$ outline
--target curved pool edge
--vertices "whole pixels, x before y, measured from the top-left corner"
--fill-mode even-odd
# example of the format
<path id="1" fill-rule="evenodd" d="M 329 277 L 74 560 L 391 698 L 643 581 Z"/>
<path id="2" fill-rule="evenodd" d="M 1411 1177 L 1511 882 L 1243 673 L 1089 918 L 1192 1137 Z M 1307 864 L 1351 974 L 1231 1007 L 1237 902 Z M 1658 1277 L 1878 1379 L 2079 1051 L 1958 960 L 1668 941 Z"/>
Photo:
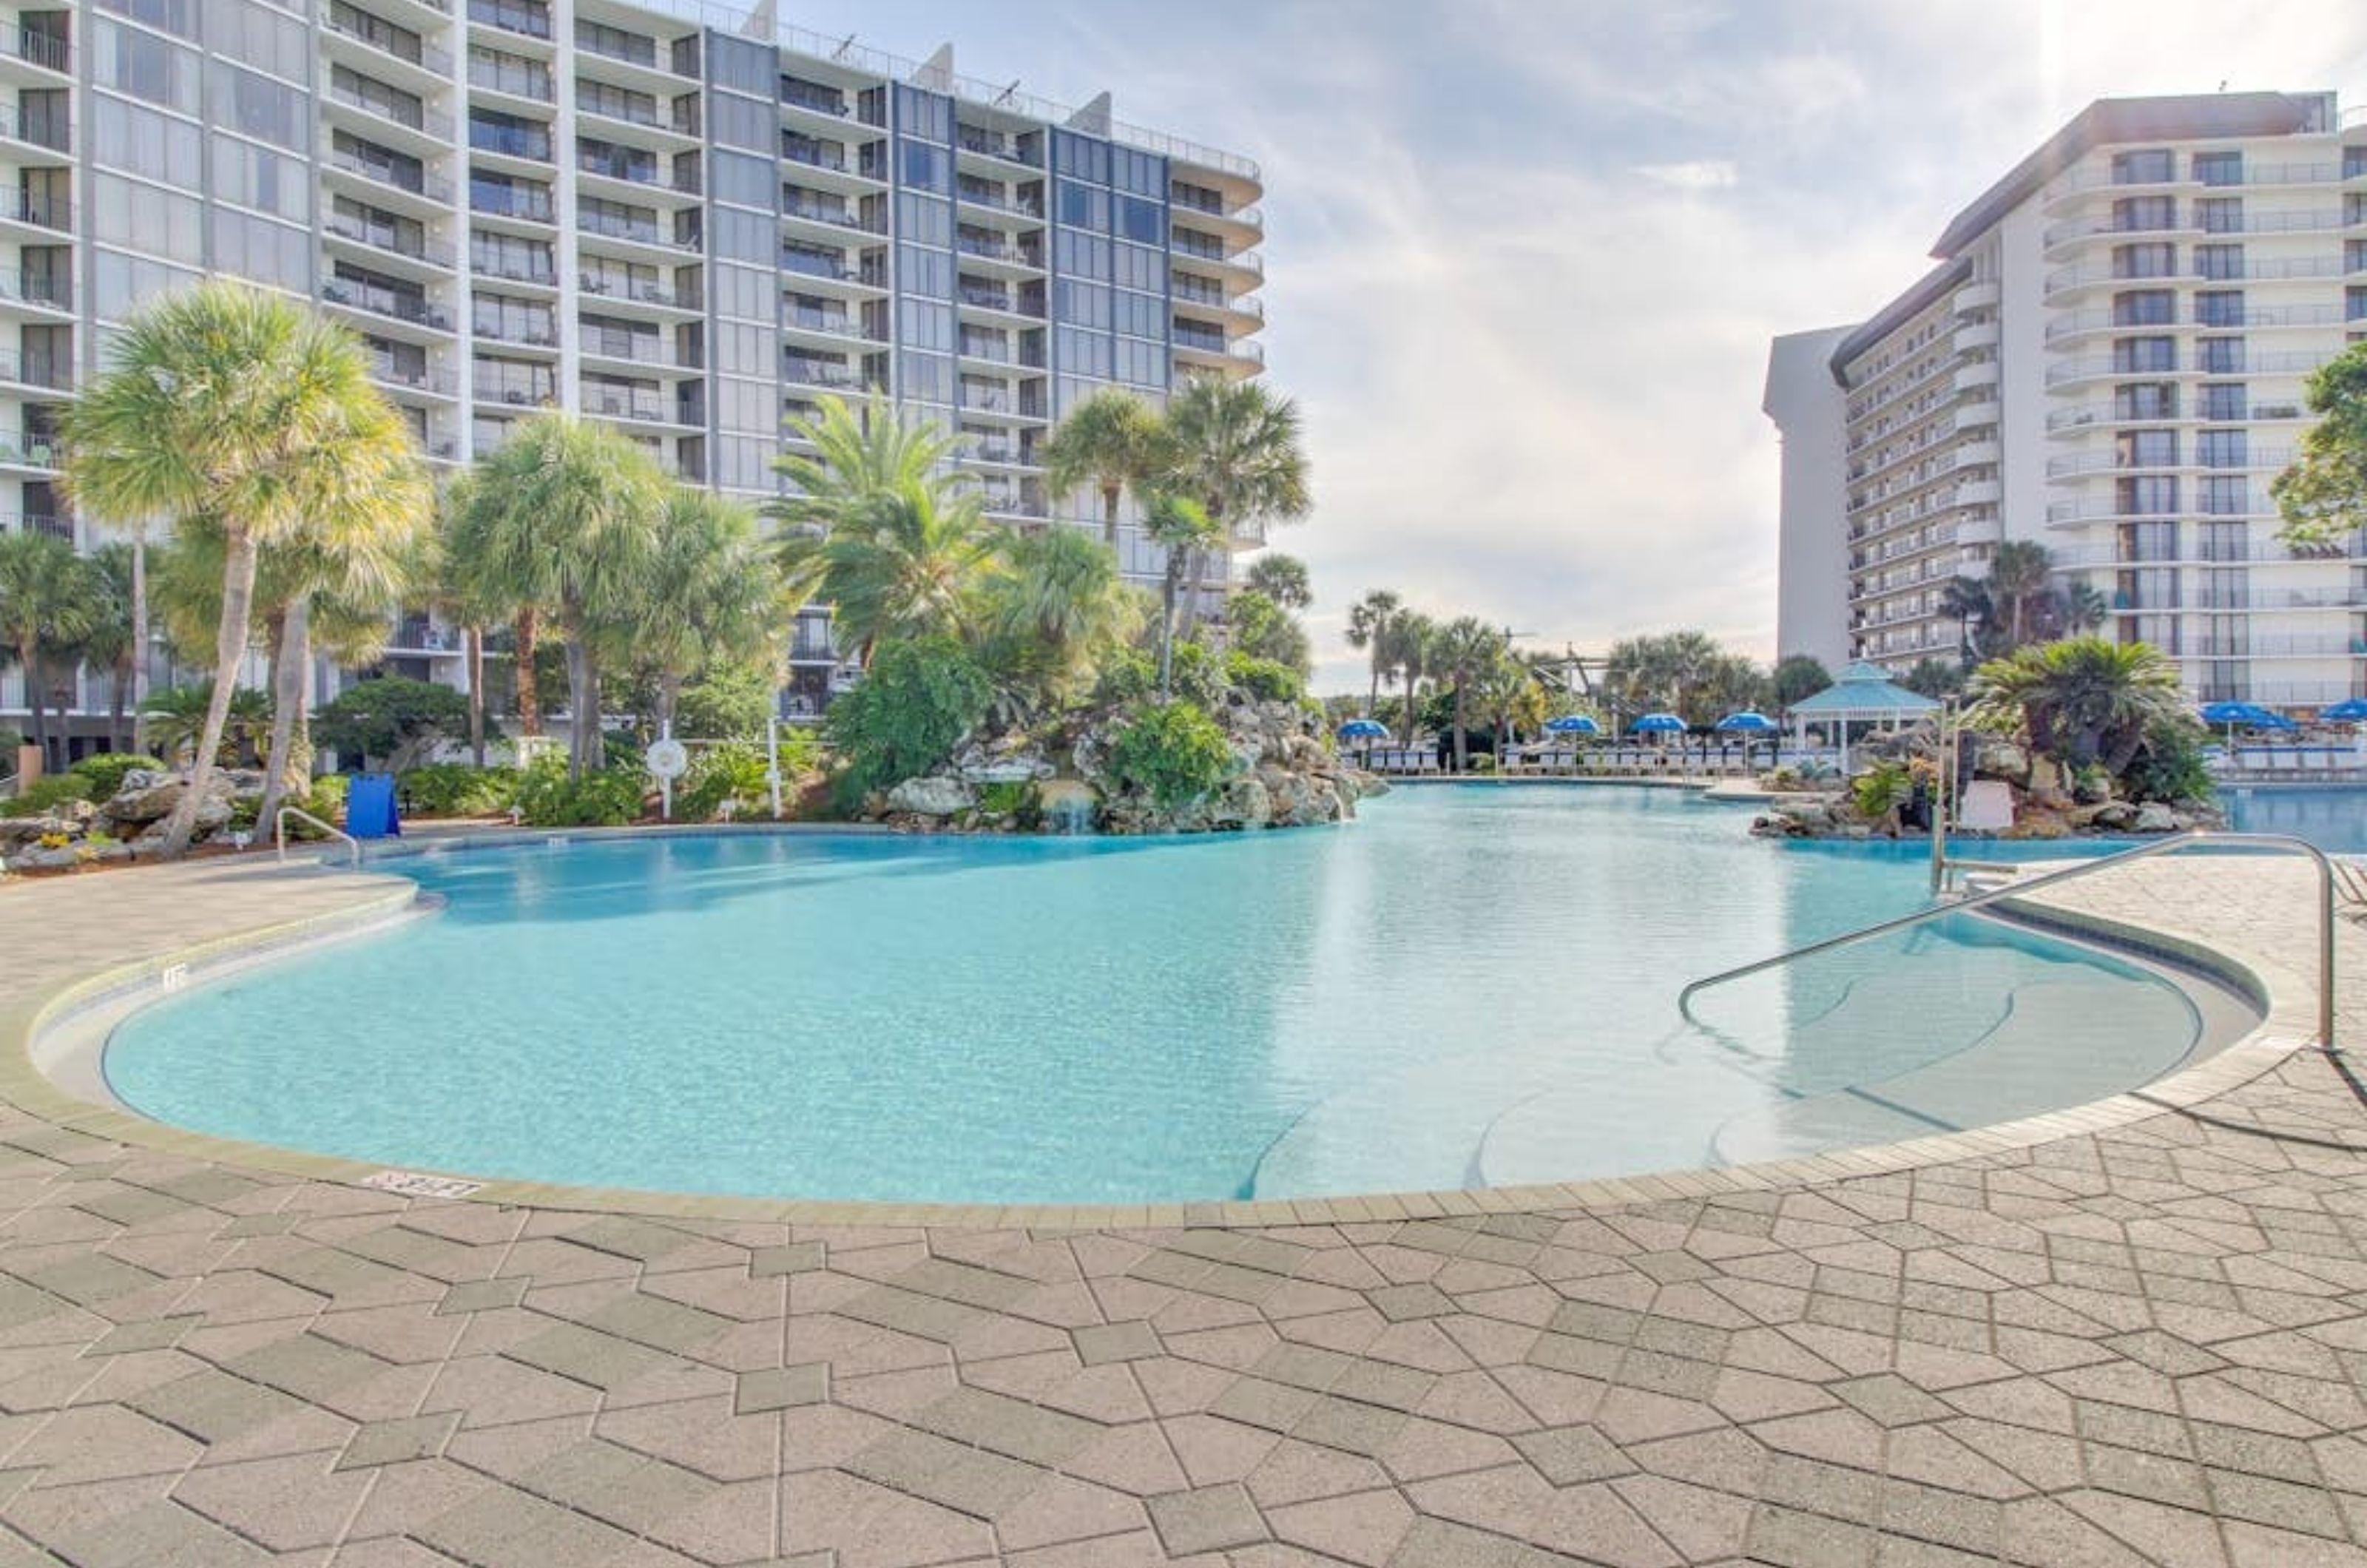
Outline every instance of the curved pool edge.
<path id="1" fill-rule="evenodd" d="M 1263 1227 L 1425 1219 L 1546 1210 L 1600 1210 L 1907 1171 L 2091 1134 L 2203 1103 L 2267 1072 L 2312 1039 L 2316 982 L 2219 934 L 2074 908 L 2048 897 L 2046 914 L 2080 926 L 2089 939 L 2144 953 L 2169 952 L 2263 1000 L 2267 1016 L 2258 1027 L 2194 1065 L 2099 1100 L 1980 1128 L 1774 1161 L 1527 1186 L 1291 1199 L 1116 1205 L 938 1203 L 738 1197 L 536 1182 L 437 1170 L 425 1173 L 477 1184 L 461 1201 L 508 1207 L 803 1224 L 1064 1231 L 1216 1226 Z M 40 1120 L 81 1134 L 225 1165 L 351 1186 L 388 1169 L 386 1165 L 201 1134 L 68 1092 L 38 1064 L 43 1038 L 101 1008 L 134 1009 L 201 974 L 376 931 L 413 915 L 420 890 L 408 877 L 331 868 L 325 852 L 305 875 L 308 885 L 353 884 L 354 901 L 321 914 L 243 926 L 159 953 L 102 961 L 0 1008 L 0 1099 Z M 569 829 L 563 834 L 504 831 L 408 843 L 380 861 L 436 851 L 527 846 L 552 838 L 627 838 L 651 829 Z M 742 824 L 724 830 L 737 834 L 813 830 L 791 825 Z M 655 830 L 674 837 L 701 831 L 686 827 Z M 154 874 L 138 869 L 108 875 L 137 877 Z"/>

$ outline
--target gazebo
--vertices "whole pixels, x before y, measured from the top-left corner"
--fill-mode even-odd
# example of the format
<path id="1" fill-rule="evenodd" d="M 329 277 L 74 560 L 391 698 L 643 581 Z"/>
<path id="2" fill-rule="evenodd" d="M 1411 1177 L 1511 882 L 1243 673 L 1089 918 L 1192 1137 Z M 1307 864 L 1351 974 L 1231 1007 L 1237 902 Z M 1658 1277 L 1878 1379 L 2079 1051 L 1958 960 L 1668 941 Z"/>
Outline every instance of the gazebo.
<path id="1" fill-rule="evenodd" d="M 1894 722 L 1935 711 L 1941 704 L 1893 682 L 1880 667 L 1867 660 L 1850 662 L 1834 684 L 1790 706 L 1789 713 L 1794 722 L 1795 746 L 1805 750 L 1807 720 L 1837 720 L 1840 727 L 1840 769 L 1845 775 L 1848 769 L 1848 723 L 1853 720 Z"/>

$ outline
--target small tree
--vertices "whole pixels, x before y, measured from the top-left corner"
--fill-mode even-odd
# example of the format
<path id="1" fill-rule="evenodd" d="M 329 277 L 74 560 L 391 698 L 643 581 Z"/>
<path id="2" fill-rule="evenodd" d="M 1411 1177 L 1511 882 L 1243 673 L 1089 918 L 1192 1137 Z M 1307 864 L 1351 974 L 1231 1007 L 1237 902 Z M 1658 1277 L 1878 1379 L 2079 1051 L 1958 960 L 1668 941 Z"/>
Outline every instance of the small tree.
<path id="1" fill-rule="evenodd" d="M 390 771 L 399 772 L 425 759 L 441 741 L 465 736 L 469 712 L 466 699 L 449 688 L 435 683 L 391 676 L 360 682 L 318 710 L 311 722 L 315 739 L 348 757 L 385 759 Z"/>
<path id="2" fill-rule="evenodd" d="M 1107 772 L 1124 786 L 1147 793 L 1161 809 L 1171 811 L 1206 797 L 1223 784 L 1236 763 L 1224 731 L 1207 714 L 1191 702 L 1172 701 L 1151 706 L 1134 718 L 1110 743 Z"/>
<path id="3" fill-rule="evenodd" d="M 1833 684 L 1831 674 L 1825 665 L 1814 657 L 1803 654 L 1793 654 L 1782 658 L 1774 667 L 1772 678 L 1773 699 L 1778 707 L 1786 709 Z"/>
<path id="4" fill-rule="evenodd" d="M 880 643 L 863 682 L 833 702 L 825 717 L 826 735 L 847 766 L 842 780 L 842 798 L 851 804 L 868 792 L 926 773 L 947 759 L 984 716 L 992 694 L 989 679 L 957 639 L 940 636 Z"/>
<path id="5" fill-rule="evenodd" d="M 43 750 L 46 767 L 62 766 L 63 737 L 50 734 L 47 694 L 52 662 L 67 660 L 97 615 L 101 589 L 96 575 L 67 541 L 44 532 L 20 531 L 0 535 L 0 641 L 23 671 L 32 722 L 34 743 Z"/>
<path id="6" fill-rule="evenodd" d="M 2271 482 L 2271 492 L 2282 514 L 2281 541 L 2297 551 L 2321 551 L 2367 528 L 2367 344 L 2358 344 L 2311 373 L 2305 384 L 2305 404 L 2319 420 L 2302 436 L 2299 457 Z"/>
<path id="7" fill-rule="evenodd" d="M 2075 767 L 2100 763 L 2118 778 L 2138 756 L 2150 728 L 2180 719 L 2184 711 L 2176 663 L 2144 643 L 2120 644 L 2091 637 L 2021 648 L 2008 657 L 1988 662 L 1976 671 L 1968 692 L 1974 703 L 1966 717 L 1977 728 L 2007 732 L 2020 729 L 2037 751 Z"/>

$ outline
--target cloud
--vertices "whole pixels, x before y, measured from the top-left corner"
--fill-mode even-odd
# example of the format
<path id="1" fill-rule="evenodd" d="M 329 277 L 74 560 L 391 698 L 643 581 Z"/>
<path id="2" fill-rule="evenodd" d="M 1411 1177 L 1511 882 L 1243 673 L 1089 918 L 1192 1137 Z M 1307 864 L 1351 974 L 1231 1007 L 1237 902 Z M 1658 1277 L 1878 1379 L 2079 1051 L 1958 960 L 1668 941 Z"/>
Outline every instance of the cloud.
<path id="1" fill-rule="evenodd" d="M 1680 190 L 1697 192 L 1730 188 L 1739 184 L 1739 173 L 1733 162 L 1723 160 L 1694 160 L 1678 163 L 1638 165 L 1635 172 L 1646 179 Z"/>

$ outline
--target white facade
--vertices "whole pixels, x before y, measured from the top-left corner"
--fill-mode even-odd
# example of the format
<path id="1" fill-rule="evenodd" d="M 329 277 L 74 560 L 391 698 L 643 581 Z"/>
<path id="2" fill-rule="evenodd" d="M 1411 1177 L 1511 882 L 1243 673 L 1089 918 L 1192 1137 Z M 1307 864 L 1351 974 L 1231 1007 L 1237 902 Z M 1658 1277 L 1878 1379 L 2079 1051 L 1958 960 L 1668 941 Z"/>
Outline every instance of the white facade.
<path id="1" fill-rule="evenodd" d="M 1847 492 L 1842 455 L 1847 431 L 1829 367 L 1830 357 L 1852 329 L 1833 328 L 1777 337 L 1772 345 L 1762 406 L 1783 434 L 1782 507 L 1784 519 L 1824 518 L 1830 526 L 1785 526 L 1780 540 L 1778 637 L 1783 652 L 1807 654 L 1837 671 L 1849 658 L 1847 554 L 1843 524 Z"/>
<path id="2" fill-rule="evenodd" d="M 1159 403 L 1184 377 L 1261 372 L 1260 170 L 1249 159 L 1114 120 L 1106 95 L 1076 110 L 955 73 L 949 47 L 921 64 L 774 23 L 771 0 L 750 15 L 696 0 L 114 0 L 0 3 L 0 523 L 91 541 L 55 488 L 55 415 L 80 378 L 96 371 L 107 326 L 146 298 L 210 275 L 237 275 L 315 299 L 365 337 L 385 388 L 438 465 L 466 464 L 536 406 L 557 406 L 613 422 L 681 479 L 755 500 L 773 493 L 784 418 L 809 412 L 823 392 L 875 390 L 960 433 L 991 514 L 1100 525 L 1098 497 L 1048 494 L 1037 444 L 1075 400 L 1114 384 Z M 424 614 L 404 617 L 389 664 L 408 674 L 459 680 L 459 638 Z M 797 627 L 791 711 L 818 708 L 836 661 L 823 615 Z M 109 705 L 104 680 L 85 671 L 61 693 L 85 739 Z M 1117 541 L 1123 570 L 1155 581 L 1164 564 L 1128 514 Z M 0 721 L 26 712 L 21 671 L 0 676 Z"/>
<path id="3" fill-rule="evenodd" d="M 2306 709 L 2367 692 L 2367 541 L 2299 559 L 2280 547 L 2268 483 L 2290 460 L 2301 430 L 2303 380 L 2367 329 L 2367 120 L 2342 130 L 2332 95 L 2251 94 L 2098 102 L 1955 218 L 1934 250 L 1941 265 L 1834 348 L 1822 399 L 1802 388 L 1769 411 L 1784 433 L 1784 600 L 1820 615 L 1831 592 L 1792 581 L 1792 573 L 1829 574 L 1832 554 L 1807 542 L 1836 528 L 1829 506 L 1795 502 L 1794 464 L 1831 461 L 1827 426 L 1840 407 L 1845 652 L 1902 670 L 1920 658 L 1955 656 L 1963 628 L 1939 607 L 1948 577 L 1979 573 L 2000 539 L 2032 539 L 2051 550 L 2059 578 L 2103 594 L 2109 634 L 2172 653 L 2192 694 Z M 1835 629 L 1785 618 L 1783 652 L 1831 648 Z M 1770 370 L 1797 359 L 1789 338 L 1777 340 Z"/>

